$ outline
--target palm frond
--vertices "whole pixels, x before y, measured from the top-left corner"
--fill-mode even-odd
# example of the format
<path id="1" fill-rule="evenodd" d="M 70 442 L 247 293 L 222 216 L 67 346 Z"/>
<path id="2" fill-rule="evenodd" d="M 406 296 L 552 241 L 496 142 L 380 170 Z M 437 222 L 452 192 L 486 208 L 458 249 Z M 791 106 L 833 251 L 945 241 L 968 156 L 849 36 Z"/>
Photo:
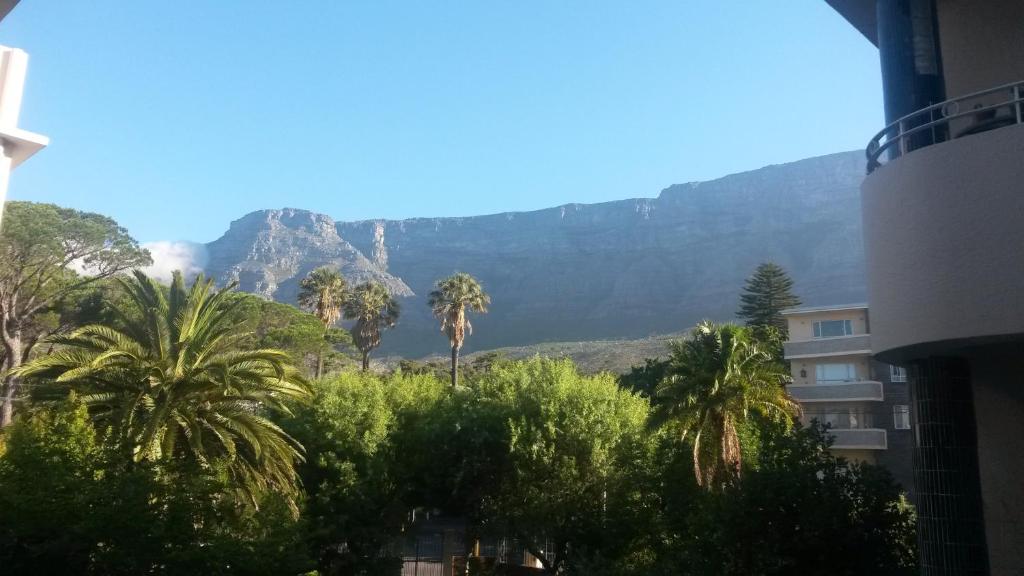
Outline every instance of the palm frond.
<path id="1" fill-rule="evenodd" d="M 29 361 L 18 369 L 18 375 L 48 380 L 53 388 L 74 389 L 85 401 L 94 417 L 111 426 L 137 460 L 187 458 L 204 467 L 219 459 L 228 461 L 231 475 L 245 484 L 240 489 L 253 497 L 255 489 L 274 489 L 293 495 L 298 480 L 293 466 L 302 458 L 302 447 L 266 416 L 272 413 L 289 413 L 291 403 L 308 401 L 312 392 L 287 353 L 273 349 L 238 349 L 242 328 L 232 324 L 228 313 L 240 301 L 227 298 L 230 287 L 214 291 L 213 281 L 200 276 L 187 289 L 181 274 L 176 274 L 167 296 L 158 284 L 139 271 L 133 277 L 118 279 L 130 305 L 118 314 L 117 327 L 89 325 L 52 340 L 54 351 Z"/>

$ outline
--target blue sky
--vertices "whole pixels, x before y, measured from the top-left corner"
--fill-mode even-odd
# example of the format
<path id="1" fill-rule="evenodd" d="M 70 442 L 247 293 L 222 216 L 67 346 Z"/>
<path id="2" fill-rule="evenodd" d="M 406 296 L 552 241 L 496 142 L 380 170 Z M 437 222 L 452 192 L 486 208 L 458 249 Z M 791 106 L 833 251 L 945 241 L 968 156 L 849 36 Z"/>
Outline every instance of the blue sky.
<path id="1" fill-rule="evenodd" d="M 50 147 L 18 169 L 12 177 L 10 198 L 52 202 L 113 216 L 140 240 L 215 240 L 233 219 L 260 208 L 300 207 L 347 219 L 469 215 L 655 195 L 666 186 L 863 146 L 883 124 L 877 51 L 822 0 L 635 0 L 293 1 L 115 1 L 24 0 L 0 26 L 0 43 L 26 49 L 31 62 L 20 126 L 52 137 Z"/>

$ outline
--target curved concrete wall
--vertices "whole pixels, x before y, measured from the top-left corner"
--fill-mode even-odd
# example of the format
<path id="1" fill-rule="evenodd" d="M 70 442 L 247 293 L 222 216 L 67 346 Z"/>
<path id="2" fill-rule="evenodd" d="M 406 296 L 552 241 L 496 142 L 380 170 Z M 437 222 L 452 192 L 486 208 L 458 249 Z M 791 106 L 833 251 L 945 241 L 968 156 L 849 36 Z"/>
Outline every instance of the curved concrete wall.
<path id="1" fill-rule="evenodd" d="M 894 364 L 929 355 L 950 353 L 974 344 L 1024 339 L 1024 125 L 1016 125 L 927 147 L 908 154 L 880 168 L 867 177 L 862 187 L 863 216 L 874 351 L 881 360 Z"/>

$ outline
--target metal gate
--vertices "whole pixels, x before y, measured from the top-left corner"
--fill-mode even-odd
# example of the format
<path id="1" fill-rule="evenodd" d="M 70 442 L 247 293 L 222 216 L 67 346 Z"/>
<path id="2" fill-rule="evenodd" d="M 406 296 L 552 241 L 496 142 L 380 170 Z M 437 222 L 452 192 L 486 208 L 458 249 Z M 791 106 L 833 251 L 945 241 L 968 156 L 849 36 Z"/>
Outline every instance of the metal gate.
<path id="1" fill-rule="evenodd" d="M 403 542 L 402 557 L 403 563 L 401 576 L 443 576 L 443 534 L 419 534 Z"/>

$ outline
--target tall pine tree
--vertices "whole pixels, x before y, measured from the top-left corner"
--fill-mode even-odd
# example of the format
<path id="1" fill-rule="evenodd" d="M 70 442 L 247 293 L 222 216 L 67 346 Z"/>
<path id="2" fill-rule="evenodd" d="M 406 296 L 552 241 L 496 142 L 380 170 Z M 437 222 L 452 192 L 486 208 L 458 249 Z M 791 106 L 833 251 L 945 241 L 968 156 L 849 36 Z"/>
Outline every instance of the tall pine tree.
<path id="1" fill-rule="evenodd" d="M 737 316 L 746 321 L 746 325 L 754 327 L 763 327 L 774 326 L 784 336 L 788 334 L 787 324 L 781 313 L 782 310 L 800 305 L 800 300 L 792 291 L 793 281 L 782 267 L 769 261 L 759 265 L 753 275 L 748 279 L 740 297 L 741 303 Z"/>

